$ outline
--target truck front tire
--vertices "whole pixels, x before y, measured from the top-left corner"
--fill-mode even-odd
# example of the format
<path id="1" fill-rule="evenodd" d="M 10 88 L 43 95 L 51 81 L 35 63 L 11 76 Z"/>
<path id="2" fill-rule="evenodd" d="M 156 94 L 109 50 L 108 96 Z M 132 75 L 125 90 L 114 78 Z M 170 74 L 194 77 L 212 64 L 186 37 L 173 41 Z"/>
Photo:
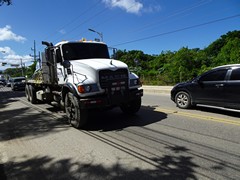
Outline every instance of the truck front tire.
<path id="1" fill-rule="evenodd" d="M 141 106 L 141 98 L 137 98 L 137 99 L 131 101 L 127 103 L 122 104 L 120 107 L 123 112 L 127 114 L 134 114 L 139 111 L 139 110 Z"/>
<path id="2" fill-rule="evenodd" d="M 87 110 L 85 110 L 81 109 L 79 105 L 79 101 L 77 97 L 70 92 L 68 92 L 65 97 L 65 110 L 69 123 L 74 127 L 78 129 L 83 127 L 86 124 L 87 120 Z"/>

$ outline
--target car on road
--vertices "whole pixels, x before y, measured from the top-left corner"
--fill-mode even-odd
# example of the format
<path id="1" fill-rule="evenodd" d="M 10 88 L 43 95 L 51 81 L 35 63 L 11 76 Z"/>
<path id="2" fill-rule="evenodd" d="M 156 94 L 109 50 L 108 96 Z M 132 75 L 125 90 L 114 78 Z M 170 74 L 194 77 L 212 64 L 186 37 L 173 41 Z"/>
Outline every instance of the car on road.
<path id="1" fill-rule="evenodd" d="M 11 84 L 11 88 L 13 91 L 16 90 L 24 90 L 25 89 L 26 81 L 25 77 L 14 77 L 16 78 L 12 78 Z"/>
<path id="2" fill-rule="evenodd" d="M 172 88 L 171 93 L 171 100 L 175 102 L 178 107 L 181 108 L 186 109 L 199 104 L 204 105 L 216 107 L 228 108 L 233 109 L 240 109 L 240 64 L 231 64 L 229 65 L 219 66 L 208 71 L 190 81 L 186 82 L 179 83 Z"/>
<path id="3" fill-rule="evenodd" d="M 5 86 L 6 84 L 6 80 L 4 79 L 0 79 L 0 85 Z"/>
<path id="4" fill-rule="evenodd" d="M 4 82 L 0 80 L 0 85 L 4 86 Z"/>

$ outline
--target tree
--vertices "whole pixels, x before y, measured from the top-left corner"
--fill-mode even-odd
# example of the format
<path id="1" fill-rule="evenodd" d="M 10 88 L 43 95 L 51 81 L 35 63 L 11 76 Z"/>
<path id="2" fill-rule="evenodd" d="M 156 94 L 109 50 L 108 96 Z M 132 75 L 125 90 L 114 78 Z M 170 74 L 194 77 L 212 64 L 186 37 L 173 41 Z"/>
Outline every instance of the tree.
<path id="1" fill-rule="evenodd" d="M 0 5 L 1 7 L 4 3 L 9 6 L 10 5 L 12 4 L 12 0 L 0 0 Z"/>
<path id="2" fill-rule="evenodd" d="M 32 77 L 33 73 L 35 72 L 36 68 L 37 61 L 33 61 L 35 62 L 26 69 L 26 74 L 25 74 L 28 78 Z"/>
<path id="3" fill-rule="evenodd" d="M 233 31 L 229 31 L 227 34 L 223 35 L 218 39 L 212 43 L 206 48 L 205 49 L 204 51 L 208 54 L 208 56 L 214 57 L 218 56 L 218 55 L 223 47 L 228 43 L 228 41 L 232 40 L 236 38 L 240 38 L 240 31 L 236 31 L 237 30 Z"/>
<path id="4" fill-rule="evenodd" d="M 6 68 L 8 69 L 4 70 L 4 74 L 7 74 L 11 76 L 9 77 L 18 77 L 22 76 L 22 69 L 20 68 Z"/>
<path id="5" fill-rule="evenodd" d="M 222 65 L 229 64 L 240 63 L 240 38 L 234 38 L 236 39 L 232 39 L 228 41 L 227 41 L 226 45 L 221 48 L 221 51 L 220 51 L 215 59 L 215 63 L 217 66 Z"/>
<path id="6" fill-rule="evenodd" d="M 198 48 L 189 49 L 188 47 L 184 47 L 178 50 L 173 52 L 169 51 L 162 52 L 158 55 L 152 55 L 144 54 L 144 52 L 137 50 L 125 51 L 118 50 L 117 55 L 118 59 L 124 62 L 142 78 L 144 84 L 161 85 L 172 85 L 177 83 L 177 82 L 190 80 L 191 79 L 214 67 L 226 64 L 240 63 L 240 31 L 231 31 L 221 36 L 219 39 L 218 39 L 210 44 L 209 46 L 202 50 Z"/>

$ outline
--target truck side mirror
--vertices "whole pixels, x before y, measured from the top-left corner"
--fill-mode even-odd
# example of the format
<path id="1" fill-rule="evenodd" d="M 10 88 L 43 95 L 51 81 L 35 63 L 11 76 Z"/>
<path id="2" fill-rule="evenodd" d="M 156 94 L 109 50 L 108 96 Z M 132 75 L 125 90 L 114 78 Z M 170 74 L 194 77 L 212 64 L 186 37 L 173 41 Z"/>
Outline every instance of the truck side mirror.
<path id="1" fill-rule="evenodd" d="M 71 64 L 70 61 L 66 60 L 64 60 L 62 64 L 64 68 L 70 68 Z"/>
<path id="2" fill-rule="evenodd" d="M 117 59 L 117 49 L 115 48 L 113 48 L 113 59 Z"/>

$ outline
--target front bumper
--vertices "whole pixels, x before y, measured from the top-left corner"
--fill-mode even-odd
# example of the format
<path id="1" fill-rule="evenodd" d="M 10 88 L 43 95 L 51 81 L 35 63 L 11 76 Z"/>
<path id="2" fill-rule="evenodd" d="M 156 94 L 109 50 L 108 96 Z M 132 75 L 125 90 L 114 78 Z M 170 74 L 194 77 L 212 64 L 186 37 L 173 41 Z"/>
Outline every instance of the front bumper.
<path id="1" fill-rule="evenodd" d="M 128 91 L 130 92 L 120 93 L 110 93 L 95 97 L 80 99 L 80 107 L 83 109 L 87 109 L 102 108 L 106 108 L 111 107 L 118 106 L 125 103 L 130 102 L 143 96 L 143 89 L 136 89 L 132 90 Z"/>
<path id="2" fill-rule="evenodd" d="M 13 87 L 13 89 L 20 90 L 25 89 L 25 84 L 14 84 Z"/>

